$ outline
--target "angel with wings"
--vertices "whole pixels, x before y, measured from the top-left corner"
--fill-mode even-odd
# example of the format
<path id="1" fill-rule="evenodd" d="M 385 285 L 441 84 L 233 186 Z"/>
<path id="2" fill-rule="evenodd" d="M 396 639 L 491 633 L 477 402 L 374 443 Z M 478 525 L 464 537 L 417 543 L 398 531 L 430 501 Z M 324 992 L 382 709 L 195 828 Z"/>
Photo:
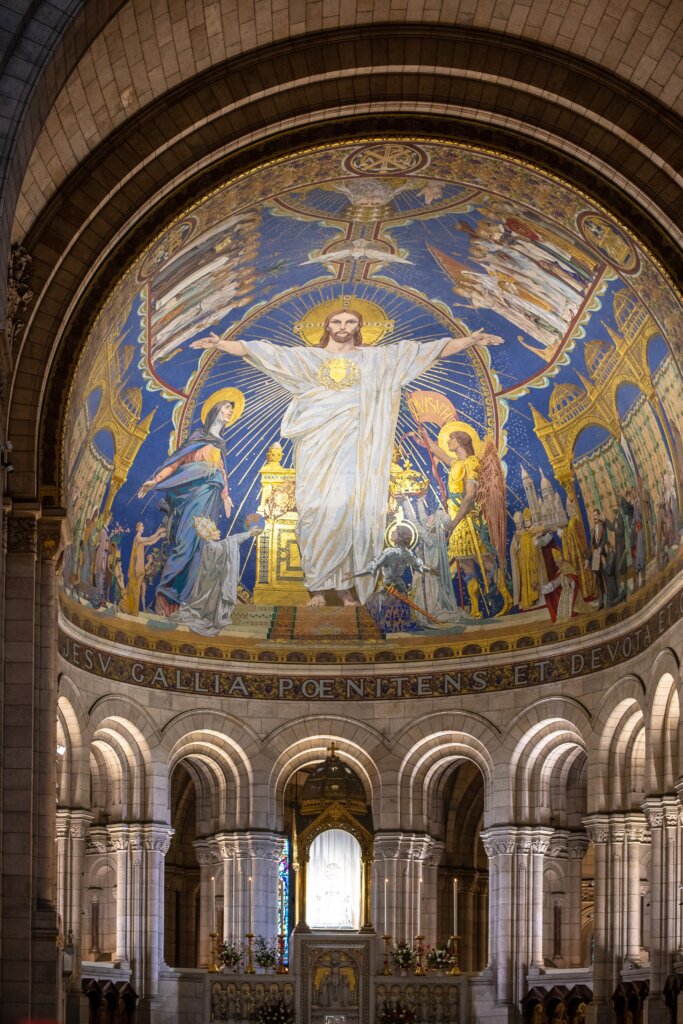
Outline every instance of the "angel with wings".
<path id="1" fill-rule="evenodd" d="M 450 517 L 448 551 L 452 571 L 466 587 L 472 618 L 481 618 L 483 613 L 490 614 L 486 596 L 482 591 L 477 574 L 477 568 L 489 594 L 497 589 L 502 601 L 502 608 L 496 613 L 503 616 L 512 606 L 513 602 L 506 582 L 506 516 L 505 483 L 502 466 L 494 442 L 488 437 L 483 443 L 471 425 L 458 420 L 450 420 L 441 429 L 436 443 L 422 431 L 421 440 L 426 443 L 432 456 L 448 467 L 447 510 Z"/>

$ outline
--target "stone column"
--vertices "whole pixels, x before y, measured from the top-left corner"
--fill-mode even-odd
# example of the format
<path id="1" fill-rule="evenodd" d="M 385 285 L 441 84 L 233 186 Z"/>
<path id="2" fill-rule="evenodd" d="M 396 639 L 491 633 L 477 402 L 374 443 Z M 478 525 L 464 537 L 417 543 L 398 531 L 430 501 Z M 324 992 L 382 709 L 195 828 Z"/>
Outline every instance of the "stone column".
<path id="1" fill-rule="evenodd" d="M 567 864 L 565 896 L 566 900 L 563 915 L 563 954 L 567 966 L 572 968 L 583 966 L 584 958 L 581 933 L 582 919 L 582 863 L 588 847 L 588 837 L 583 833 L 569 832 L 567 839 L 568 860 Z"/>
<path id="2" fill-rule="evenodd" d="M 681 822 L 681 807 L 678 797 L 667 795 L 659 797 L 648 797 L 642 806 L 650 829 L 651 839 L 651 851 L 649 875 L 650 887 L 650 991 L 648 999 L 648 1018 L 651 1024 L 663 1024 L 669 1020 L 668 1010 L 664 1002 L 663 991 L 667 975 L 672 972 L 674 963 L 678 956 L 681 937 L 679 918 L 681 877 L 679 871 L 683 845 L 683 832 Z"/>
<path id="3" fill-rule="evenodd" d="M 36 607 L 36 710 L 34 740 L 34 751 L 37 758 L 33 823 L 33 838 L 36 855 L 34 861 L 34 876 L 37 907 L 48 912 L 48 921 L 52 920 L 55 908 L 55 828 L 57 775 L 56 774 L 57 634 L 58 590 L 56 572 L 56 559 L 60 546 L 61 516 L 55 515 L 50 517 L 42 516 L 38 523 L 38 549 Z"/>
<path id="4" fill-rule="evenodd" d="M 83 899 L 84 893 L 84 876 L 86 841 L 90 824 L 93 817 L 91 813 L 83 811 L 70 811 L 69 868 L 67 879 L 68 897 L 66 908 L 65 930 L 72 933 L 75 958 L 76 982 L 80 976 L 80 963 L 88 946 L 85 936 Z"/>
<path id="5" fill-rule="evenodd" d="M 195 855 L 200 867 L 198 959 L 197 967 L 208 969 L 212 952 L 211 945 L 211 933 L 217 930 L 216 907 L 213 898 L 214 888 L 210 882 L 214 873 L 214 859 L 211 845 L 206 839 L 196 840 L 193 844 Z"/>
<path id="6" fill-rule="evenodd" d="M 388 832 L 375 835 L 373 850 L 373 924 L 380 938 L 384 932 L 385 918 L 385 892 L 387 905 L 386 924 L 393 943 L 404 940 L 411 944 L 417 933 L 418 922 L 426 944 L 434 945 L 437 939 L 437 905 L 438 867 L 443 856 L 444 844 L 429 836 L 399 832 Z M 383 944 L 379 941 L 378 948 L 383 951 Z M 421 905 L 418 913 L 418 901 Z"/>
<path id="7" fill-rule="evenodd" d="M 541 971 L 544 966 L 543 936 L 544 932 L 544 860 L 549 848 L 552 830 L 538 827 L 530 830 L 529 838 L 531 846 L 531 875 L 532 879 L 530 904 L 532 916 L 531 925 L 531 966 Z"/>
<path id="8" fill-rule="evenodd" d="M 477 927 L 476 934 L 477 939 L 476 960 L 474 966 L 474 970 L 482 970 L 490 963 L 489 942 L 489 915 L 488 911 L 489 895 L 489 875 L 479 875 L 476 890 L 476 923 Z"/>
<path id="9" fill-rule="evenodd" d="M 218 854 L 222 868 L 223 917 L 222 925 L 223 937 L 227 939 L 237 939 L 241 937 L 235 912 L 236 908 L 235 892 L 236 876 L 236 850 L 233 836 L 228 833 L 218 833 L 213 838 L 213 845 Z"/>
<path id="10" fill-rule="evenodd" d="M 251 901 L 252 905 L 251 912 L 253 931 L 267 938 L 275 938 L 277 934 L 277 900 L 278 896 L 277 869 L 284 837 L 276 833 L 260 832 L 251 834 L 251 858 L 252 872 Z"/>
<path id="11" fill-rule="evenodd" d="M 459 870 L 457 874 L 458 884 L 458 932 L 461 937 L 460 946 L 460 966 L 462 971 L 471 972 L 475 970 L 475 946 L 477 939 L 477 928 L 475 910 L 475 900 L 479 882 L 478 874 L 472 870 Z M 452 933 L 452 920 L 449 924 L 449 933 Z M 452 880 L 451 882 L 451 894 L 453 891 Z"/>
<path id="12" fill-rule="evenodd" d="M 66 936 L 65 924 L 67 909 L 68 877 L 70 825 L 70 814 L 69 810 L 61 808 L 56 812 L 56 905 L 61 924 L 62 930 Z"/>
<path id="13" fill-rule="evenodd" d="M 588 836 L 594 848 L 594 895 L 593 976 L 593 997 L 586 1010 L 586 1024 L 602 1024 L 612 1018 L 611 996 L 614 988 L 612 982 L 612 964 L 613 952 L 610 940 L 610 930 L 611 912 L 610 901 L 612 897 L 609 868 L 608 845 L 610 836 L 609 819 L 608 815 L 592 815 L 582 820 Z"/>
<path id="14" fill-rule="evenodd" d="M 142 998 L 156 996 L 158 992 L 159 972 L 164 963 L 164 859 L 169 847 L 174 830 L 165 826 L 157 825 L 146 825 L 141 828 L 144 896 L 140 903 L 144 920 L 141 951 L 144 964 L 142 975 Z"/>
<path id="15" fill-rule="evenodd" d="M 116 934 L 115 949 L 113 958 L 114 962 L 124 968 L 128 967 L 130 963 L 131 937 L 129 902 L 129 879 L 130 875 L 129 852 L 129 826 L 124 824 L 115 824 L 107 827 L 107 833 L 109 848 L 114 853 L 116 881 Z"/>
<path id="16" fill-rule="evenodd" d="M 35 505 L 16 503 L 7 516 L 4 586 L 3 660 L 0 696 L 0 805 L 3 809 L 3 841 L 0 853 L 0 873 L 4 879 L 0 899 L 0 988 L 6 1019 L 37 1017 L 55 1018 L 62 1000 L 61 979 L 55 952 L 58 936 L 54 886 L 56 749 L 56 674 L 54 670 L 56 615 L 54 560 L 58 549 L 59 527 L 58 518 L 38 527 L 39 509 Z"/>
<path id="17" fill-rule="evenodd" d="M 242 938 L 252 930 L 254 908 L 252 896 L 250 901 L 250 877 L 252 880 L 251 885 L 253 889 L 253 872 L 251 839 L 249 833 L 234 833 L 234 840 L 236 865 L 234 894 L 236 917 L 236 936 Z"/>
<path id="18" fill-rule="evenodd" d="M 514 856 L 516 848 L 516 828 L 509 826 L 497 826 L 481 832 L 481 837 L 489 862 L 489 930 L 490 962 L 494 973 L 496 989 L 496 1003 L 510 1005 L 512 998 L 512 979 L 511 975 L 512 955 L 514 941 L 512 931 L 514 915 L 512 905 Z"/>
<path id="19" fill-rule="evenodd" d="M 624 817 L 625 836 L 624 899 L 623 905 L 625 941 L 624 962 L 629 965 L 639 966 L 641 962 L 641 929 L 642 925 L 641 900 L 641 850 L 643 844 L 649 842 L 650 836 L 644 814 L 631 813 Z"/>
<path id="20" fill-rule="evenodd" d="M 373 851 L 374 855 L 373 874 L 374 883 L 373 890 L 374 921 L 379 935 L 384 934 L 385 924 L 388 933 L 395 942 L 406 934 L 398 918 L 402 918 L 404 909 L 399 898 L 399 883 L 401 879 L 401 871 L 399 867 L 399 855 L 403 838 L 401 833 L 377 833 L 374 838 Z M 379 946 L 383 951 L 383 943 Z"/>
<path id="21" fill-rule="evenodd" d="M 542 826 L 494 826 L 482 833 L 482 840 L 489 859 L 491 893 L 489 916 L 495 932 L 492 936 L 492 962 L 495 970 L 497 999 L 499 1003 L 516 1008 L 526 989 L 526 974 L 543 966 L 543 914 L 544 908 L 543 867 L 553 830 Z"/>

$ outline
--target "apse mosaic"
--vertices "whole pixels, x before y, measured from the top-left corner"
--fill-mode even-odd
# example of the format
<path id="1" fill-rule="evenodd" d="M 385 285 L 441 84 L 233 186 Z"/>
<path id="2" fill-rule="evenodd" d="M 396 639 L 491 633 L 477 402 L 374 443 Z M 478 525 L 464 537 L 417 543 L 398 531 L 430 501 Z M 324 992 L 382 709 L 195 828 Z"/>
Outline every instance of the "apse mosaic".
<path id="1" fill-rule="evenodd" d="M 679 555 L 683 409 L 679 354 L 670 341 L 683 337 L 681 307 L 664 276 L 626 230 L 585 196 L 537 169 L 490 152 L 453 144 L 376 139 L 313 149 L 246 173 L 204 198 L 167 229 L 114 286 L 84 347 L 70 399 L 65 449 L 69 528 L 63 563 L 63 612 L 93 630 L 108 622 L 115 640 L 151 647 L 166 637 L 204 638 L 214 655 L 234 644 L 400 644 L 406 636 L 467 637 L 519 626 L 540 636 L 550 625 L 581 624 L 628 603 Z"/>

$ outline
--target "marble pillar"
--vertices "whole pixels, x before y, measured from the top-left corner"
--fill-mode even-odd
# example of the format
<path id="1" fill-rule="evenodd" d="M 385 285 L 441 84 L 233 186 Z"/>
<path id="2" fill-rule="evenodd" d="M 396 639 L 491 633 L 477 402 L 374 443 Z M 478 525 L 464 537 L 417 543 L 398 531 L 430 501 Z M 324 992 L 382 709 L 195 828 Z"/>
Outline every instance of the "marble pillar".
<path id="1" fill-rule="evenodd" d="M 482 833 L 482 839 L 489 861 L 489 876 L 491 891 L 489 906 L 489 916 L 491 927 L 491 956 L 496 982 L 496 996 L 498 1004 L 516 1009 L 526 990 L 526 977 L 529 972 L 543 968 L 544 900 L 544 859 L 548 851 L 553 830 L 543 826 L 525 826 L 508 825 L 491 827 Z"/>
<path id="2" fill-rule="evenodd" d="M 681 860 L 683 849 L 683 830 L 681 818 L 681 807 L 678 796 L 669 795 L 648 797 L 642 805 L 651 835 L 651 852 L 649 870 L 650 921 L 649 938 L 650 962 L 650 991 L 648 999 L 649 1024 L 663 1024 L 670 1019 L 663 994 L 667 976 L 672 972 L 674 963 L 677 959 L 681 942 L 680 911 Z"/>

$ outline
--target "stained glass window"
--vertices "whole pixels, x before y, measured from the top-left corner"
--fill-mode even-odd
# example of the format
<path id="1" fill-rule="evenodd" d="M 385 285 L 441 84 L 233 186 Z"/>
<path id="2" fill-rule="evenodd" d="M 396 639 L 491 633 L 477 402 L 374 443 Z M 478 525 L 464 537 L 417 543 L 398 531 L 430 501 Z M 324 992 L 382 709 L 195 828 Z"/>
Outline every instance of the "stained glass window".
<path id="1" fill-rule="evenodd" d="M 277 912 L 277 926 L 278 934 L 284 936 L 284 963 L 288 965 L 289 955 L 289 869 L 290 865 L 289 854 L 289 838 L 284 838 L 278 865 L 278 889 Z"/>

